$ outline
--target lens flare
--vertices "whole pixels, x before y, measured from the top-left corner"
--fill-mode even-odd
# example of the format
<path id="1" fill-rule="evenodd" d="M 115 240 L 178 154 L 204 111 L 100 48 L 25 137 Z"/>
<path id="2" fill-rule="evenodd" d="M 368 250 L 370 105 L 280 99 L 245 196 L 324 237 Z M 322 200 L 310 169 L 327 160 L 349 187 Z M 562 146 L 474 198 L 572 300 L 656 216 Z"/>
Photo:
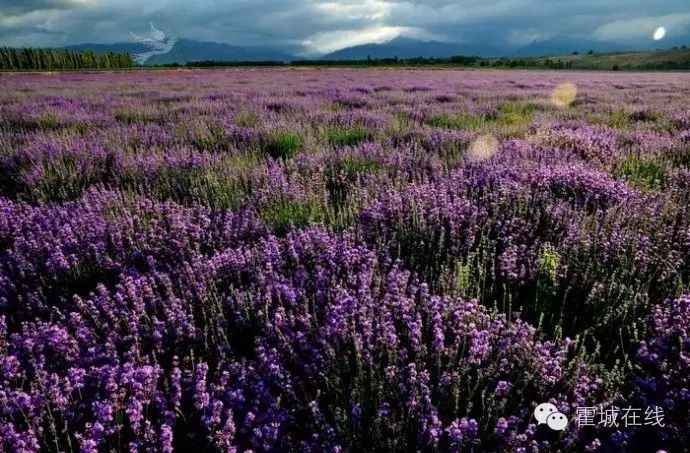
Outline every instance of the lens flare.
<path id="1" fill-rule="evenodd" d="M 577 88 L 575 84 L 569 82 L 558 85 L 553 91 L 551 95 L 551 100 L 553 104 L 559 107 L 564 108 L 569 106 L 575 101 L 577 94 Z"/>
<path id="2" fill-rule="evenodd" d="M 467 152 L 467 160 L 470 162 L 478 162 L 490 159 L 497 151 L 499 146 L 499 142 L 497 138 L 492 135 L 487 134 L 479 137 L 471 144 Z"/>
<path id="3" fill-rule="evenodd" d="M 663 39 L 666 34 L 666 29 L 663 27 L 659 27 L 654 31 L 653 35 L 653 39 L 656 41 Z"/>

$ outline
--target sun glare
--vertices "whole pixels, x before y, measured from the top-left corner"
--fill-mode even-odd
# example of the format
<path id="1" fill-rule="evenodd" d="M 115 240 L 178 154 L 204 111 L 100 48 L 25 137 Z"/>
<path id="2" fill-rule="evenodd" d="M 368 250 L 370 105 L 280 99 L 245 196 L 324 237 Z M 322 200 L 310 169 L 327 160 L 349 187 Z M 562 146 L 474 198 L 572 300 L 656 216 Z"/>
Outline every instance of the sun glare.
<path id="1" fill-rule="evenodd" d="M 653 39 L 656 41 L 658 41 L 664 38 L 666 34 L 666 29 L 663 27 L 659 27 L 654 31 L 653 35 Z"/>
<path id="2" fill-rule="evenodd" d="M 499 142 L 497 138 L 492 135 L 488 134 L 486 135 L 482 135 L 475 140 L 468 149 L 467 157 L 470 162 L 478 162 L 490 159 L 497 151 L 499 146 Z"/>
<path id="3" fill-rule="evenodd" d="M 577 88 L 575 84 L 569 82 L 558 85 L 553 91 L 551 95 L 551 100 L 553 104 L 559 107 L 564 108 L 569 106 L 575 101 L 577 94 Z"/>

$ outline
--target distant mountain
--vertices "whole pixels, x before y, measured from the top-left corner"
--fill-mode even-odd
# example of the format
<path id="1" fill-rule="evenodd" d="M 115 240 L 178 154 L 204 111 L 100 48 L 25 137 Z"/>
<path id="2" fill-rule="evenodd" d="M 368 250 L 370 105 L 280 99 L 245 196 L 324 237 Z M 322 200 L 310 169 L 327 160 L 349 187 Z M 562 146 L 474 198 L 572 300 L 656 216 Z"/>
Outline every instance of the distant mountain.
<path id="1" fill-rule="evenodd" d="M 581 39 L 555 38 L 547 40 L 536 40 L 526 46 L 508 52 L 508 56 L 521 56 L 525 57 L 540 56 L 566 55 L 576 52 L 580 54 L 585 54 L 591 50 L 597 53 L 608 52 L 615 52 L 629 50 L 626 46 L 622 46 L 616 43 Z"/>
<path id="2" fill-rule="evenodd" d="M 367 44 L 345 48 L 320 57 L 325 60 L 360 60 L 370 58 L 375 59 L 399 57 L 404 58 L 424 57 L 429 58 L 443 58 L 457 55 L 491 57 L 524 57 L 566 55 L 576 52 L 584 54 L 591 50 L 597 53 L 625 51 L 628 47 L 610 42 L 605 42 L 583 39 L 573 39 L 563 38 L 535 41 L 523 47 L 500 46 L 496 44 L 488 43 L 484 44 L 477 42 L 462 44 L 434 41 L 424 41 L 406 38 L 397 38 L 391 41 L 380 44 Z"/>
<path id="3" fill-rule="evenodd" d="M 171 52 L 163 55 L 157 55 L 150 58 L 145 64 L 149 65 L 178 63 L 183 64 L 189 61 L 203 61 L 207 60 L 224 61 L 283 61 L 287 62 L 296 58 L 292 55 L 280 49 L 265 47 L 234 46 L 229 44 L 213 42 L 205 42 L 186 39 L 180 39 L 174 46 Z M 102 44 L 83 44 L 68 46 L 67 49 L 78 50 L 89 50 L 99 53 L 113 52 L 134 54 L 140 52 L 144 52 L 148 49 L 139 43 L 126 43 Z"/>
<path id="4" fill-rule="evenodd" d="M 510 46 L 489 41 L 458 44 L 438 41 L 425 41 L 402 37 L 380 44 L 367 44 L 345 48 L 316 58 L 324 60 L 357 60 L 391 58 L 413 58 L 417 57 L 434 58 L 445 58 L 458 55 L 488 57 L 533 57 L 570 55 L 575 51 L 584 56 L 590 49 L 596 54 L 627 51 L 631 49 L 651 50 L 658 46 L 667 48 L 673 45 L 690 44 L 690 36 L 677 36 L 674 41 L 666 40 L 662 43 L 652 42 L 642 43 L 632 46 L 624 46 L 614 43 L 584 39 L 558 38 L 535 41 L 523 47 Z M 302 59 L 293 55 L 300 49 L 288 47 L 237 46 L 224 43 L 180 39 L 168 54 L 154 56 L 147 61 L 147 65 L 178 63 L 183 64 L 189 61 L 281 61 L 286 62 Z M 91 50 L 97 53 L 114 52 L 121 52 L 133 54 L 146 51 L 144 46 L 134 41 L 110 44 L 83 44 L 66 47 L 75 50 Z"/>
<path id="5" fill-rule="evenodd" d="M 500 52 L 490 46 L 462 46 L 458 44 L 435 41 L 424 41 L 400 37 L 381 44 L 366 44 L 345 48 L 320 57 L 325 60 L 360 60 L 369 58 L 373 59 L 392 58 L 413 58 L 417 57 L 434 58 L 441 58 L 459 55 L 470 55 L 485 56 L 496 55 Z"/>

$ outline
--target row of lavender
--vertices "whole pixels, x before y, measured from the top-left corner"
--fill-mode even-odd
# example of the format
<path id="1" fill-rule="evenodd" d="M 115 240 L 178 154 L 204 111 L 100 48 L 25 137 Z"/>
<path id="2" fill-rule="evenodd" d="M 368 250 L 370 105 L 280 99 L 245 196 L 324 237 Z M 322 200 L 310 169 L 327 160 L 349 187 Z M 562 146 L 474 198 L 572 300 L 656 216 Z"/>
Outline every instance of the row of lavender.
<path id="1" fill-rule="evenodd" d="M 240 71 L 6 76 L 0 83 L 0 451 L 168 451 L 192 448 L 226 451 L 473 450 L 606 450 L 683 449 L 688 443 L 690 395 L 690 290 L 690 112 L 686 105 L 690 87 L 688 75 L 419 71 Z M 583 426 L 574 422 L 560 434 L 532 418 L 533 407 L 548 400 L 574 421 L 578 408 L 659 407 L 665 419 L 654 426 Z M 579 91 L 573 102 L 562 103 L 551 91 L 567 81 Z"/>

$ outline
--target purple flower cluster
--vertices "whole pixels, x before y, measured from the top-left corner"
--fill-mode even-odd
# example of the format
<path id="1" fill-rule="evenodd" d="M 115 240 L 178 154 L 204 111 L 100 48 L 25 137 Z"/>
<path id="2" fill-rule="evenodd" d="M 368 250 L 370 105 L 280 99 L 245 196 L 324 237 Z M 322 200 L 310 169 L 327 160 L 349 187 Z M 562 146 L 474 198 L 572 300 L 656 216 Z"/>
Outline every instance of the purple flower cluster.
<path id="1" fill-rule="evenodd" d="M 635 367 L 635 376 L 632 382 L 634 400 L 642 407 L 660 407 L 665 417 L 661 423 L 665 426 L 656 426 L 652 429 L 639 428 L 635 432 L 626 433 L 625 440 L 628 444 L 635 445 L 639 444 L 661 446 L 687 445 L 690 440 L 686 427 L 690 425 L 690 319 L 690 296 L 684 295 L 674 300 L 669 300 L 655 308 L 649 320 L 649 339 L 641 341 L 634 359 Z"/>
<path id="2" fill-rule="evenodd" d="M 319 230 L 305 230 L 281 240 L 269 236 L 255 244 L 230 248 L 213 256 L 180 265 L 176 274 L 157 272 L 127 276 L 111 289 L 100 283 L 91 294 L 45 309 L 47 313 L 23 322 L 12 335 L 3 316 L 0 400 L 3 408 L 5 443 L 9 449 L 20 449 L 27 438 L 38 442 L 48 431 L 58 444 L 75 438 L 84 449 L 114 446 L 123 435 L 133 436 L 129 448 L 144 449 L 175 442 L 175 428 L 181 426 L 215 448 L 298 449 L 316 450 L 346 448 L 366 442 L 394 445 L 398 448 L 447 448 L 459 450 L 462 446 L 521 441 L 502 435 L 495 438 L 472 417 L 472 407 L 480 406 L 498 417 L 522 420 L 542 398 L 553 398 L 570 410 L 580 402 L 598 403 L 602 395 L 587 365 L 575 363 L 573 341 L 540 341 L 534 328 L 516 318 L 509 323 L 504 315 L 494 314 L 476 302 L 432 295 L 426 285 L 415 281 L 409 273 L 395 268 L 384 272 L 367 249 Z M 482 392 L 466 394 L 465 387 L 496 388 L 496 396 Z M 413 431 L 419 436 L 405 439 Z"/>

